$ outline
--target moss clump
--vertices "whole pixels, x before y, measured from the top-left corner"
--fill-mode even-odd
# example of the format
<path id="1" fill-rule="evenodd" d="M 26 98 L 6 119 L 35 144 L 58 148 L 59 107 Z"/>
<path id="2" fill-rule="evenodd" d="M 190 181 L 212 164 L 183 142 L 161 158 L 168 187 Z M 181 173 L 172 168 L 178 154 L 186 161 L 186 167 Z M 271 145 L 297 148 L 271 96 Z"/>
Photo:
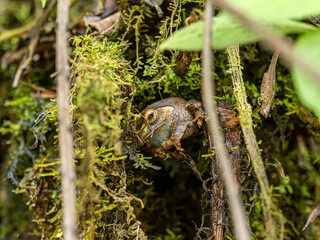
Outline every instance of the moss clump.
<path id="1" fill-rule="evenodd" d="M 132 236 L 144 239 L 144 234 L 134 214 L 133 205 L 143 206 L 141 200 L 126 192 L 126 165 L 124 161 L 128 156 L 122 155 L 123 149 L 121 138 L 124 134 L 125 127 L 134 117 L 131 111 L 132 97 L 134 93 L 133 72 L 129 64 L 121 55 L 126 49 L 124 44 L 105 41 L 100 42 L 88 36 L 74 38 L 73 42 L 75 46 L 72 70 L 72 87 L 70 92 L 71 106 L 71 111 L 73 119 L 73 130 L 75 139 L 74 146 L 75 160 L 77 175 L 77 204 L 80 219 L 79 224 L 79 236 L 91 236 L 97 239 L 118 239 Z M 16 193 L 24 193 L 28 198 L 28 204 L 34 215 L 34 219 L 38 224 L 42 237 L 46 239 L 53 239 L 62 237 L 62 228 L 61 195 L 59 170 L 60 164 L 57 148 L 57 108 L 55 104 L 46 114 L 45 120 L 36 131 L 40 141 L 40 145 L 37 154 L 33 154 L 34 162 L 32 166 L 21 173 L 21 178 Z M 51 142 L 51 146 L 46 145 L 44 135 L 51 128 L 55 129 L 55 142 Z M 11 124 L 2 128 L 2 132 L 7 134 L 10 129 L 18 134 L 16 128 Z"/>

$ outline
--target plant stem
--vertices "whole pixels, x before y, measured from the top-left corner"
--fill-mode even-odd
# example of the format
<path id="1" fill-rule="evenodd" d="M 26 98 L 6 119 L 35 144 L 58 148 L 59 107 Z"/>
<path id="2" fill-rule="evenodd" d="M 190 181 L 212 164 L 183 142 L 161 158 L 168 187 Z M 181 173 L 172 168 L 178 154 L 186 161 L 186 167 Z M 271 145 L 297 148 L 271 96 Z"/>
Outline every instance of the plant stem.
<path id="1" fill-rule="evenodd" d="M 68 54 L 67 29 L 69 17 L 69 0 L 58 0 L 57 19 L 56 56 L 56 70 L 58 74 L 58 89 L 59 123 L 59 140 L 60 148 L 61 170 L 63 205 L 63 222 L 64 240 L 77 240 L 77 219 L 75 202 L 75 180 L 74 182 L 75 175 L 74 164 L 72 155 L 73 151 L 73 141 L 72 137 L 70 115 L 69 110 L 70 106 L 69 99 L 69 86 L 68 82 L 69 74 Z"/>
<path id="2" fill-rule="evenodd" d="M 219 164 L 222 171 L 222 176 L 227 192 L 228 200 L 233 218 L 233 224 L 238 239 L 245 240 L 249 240 L 250 236 L 247 224 L 247 219 L 237 191 L 235 180 L 233 177 L 229 164 L 226 147 L 223 138 L 219 125 L 219 119 L 217 113 L 216 103 L 213 101 L 214 91 L 214 81 L 212 81 L 212 53 L 211 46 L 212 2 L 206 0 L 205 13 L 204 46 L 203 51 L 203 59 L 202 64 L 203 68 L 202 87 L 202 91 L 204 106 L 209 117 L 208 124 L 209 133 L 213 138 Z"/>
<path id="3" fill-rule="evenodd" d="M 269 191 L 269 184 L 261 156 L 259 152 L 259 148 L 256 139 L 252 126 L 252 117 L 251 119 L 252 110 L 250 104 L 248 104 L 246 97 L 245 89 L 242 77 L 242 73 L 241 69 L 239 51 L 239 46 L 228 47 L 227 50 L 228 58 L 232 74 L 232 78 L 234 91 L 237 103 L 237 107 L 239 114 L 240 123 L 243 133 L 247 149 L 251 159 L 254 169 L 256 175 L 260 186 L 261 193 L 260 195 L 262 203 L 264 217 L 265 231 L 265 235 L 266 239 L 279 239 L 279 233 L 283 232 L 276 230 L 283 228 L 283 219 L 281 211 L 274 206 L 271 195 Z"/>

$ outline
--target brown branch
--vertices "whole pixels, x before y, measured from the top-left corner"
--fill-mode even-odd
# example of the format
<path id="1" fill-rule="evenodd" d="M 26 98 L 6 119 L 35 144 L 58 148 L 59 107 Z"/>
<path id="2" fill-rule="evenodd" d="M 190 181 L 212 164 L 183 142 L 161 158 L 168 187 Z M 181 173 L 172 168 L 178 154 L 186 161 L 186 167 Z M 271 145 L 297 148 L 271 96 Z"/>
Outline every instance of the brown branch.
<path id="1" fill-rule="evenodd" d="M 224 238 L 224 228 L 223 224 L 225 216 L 225 210 L 223 184 L 222 180 L 220 175 L 221 171 L 219 167 L 218 161 L 217 157 L 211 156 L 211 172 L 213 183 L 212 189 L 211 192 L 211 197 L 212 219 L 212 225 L 213 233 L 214 237 L 213 240 L 223 240 Z M 213 139 L 211 134 L 210 133 L 208 137 L 209 143 L 209 147 L 211 151 L 214 149 Z"/>
<path id="2" fill-rule="evenodd" d="M 43 87 L 38 86 L 34 84 L 29 83 L 22 81 L 19 82 L 24 85 L 32 88 L 38 91 L 39 91 L 43 92 L 40 94 L 36 94 L 32 93 L 31 96 L 34 97 L 51 98 L 56 98 L 56 93 L 53 91 L 47 89 Z"/>
<path id="3" fill-rule="evenodd" d="M 2 56 L 1 61 L 1 68 L 6 69 L 11 63 L 20 61 L 26 54 L 28 50 L 28 48 L 27 47 L 23 47 L 21 48 L 16 50 L 10 51 L 8 51 Z"/>
<path id="4" fill-rule="evenodd" d="M 15 75 L 13 82 L 12 87 L 17 87 L 20 79 L 23 72 L 30 64 L 31 63 L 34 52 L 39 40 L 39 32 L 34 36 L 33 36 L 28 47 L 28 50 L 23 59 L 20 63 Z"/>
<path id="5" fill-rule="evenodd" d="M 77 221 L 75 191 L 75 175 L 74 164 L 72 155 L 73 151 L 72 147 L 73 143 L 69 110 L 70 106 L 69 99 L 69 87 L 68 80 L 69 76 L 68 53 L 67 29 L 69 18 L 69 0 L 58 0 L 57 17 L 57 25 L 56 48 L 56 70 L 58 74 L 57 78 L 58 80 L 58 87 L 57 91 L 58 95 L 59 136 L 61 167 L 62 190 L 63 202 L 63 223 L 64 239 L 69 240 L 77 240 Z"/>
<path id="6" fill-rule="evenodd" d="M 21 35 L 29 31 L 35 26 L 36 22 L 37 21 L 33 21 L 29 23 L 28 24 L 21 27 L 9 30 L 5 30 L 4 32 L 0 34 L 0 43 L 6 40 L 10 39 L 19 35 Z"/>
<path id="7" fill-rule="evenodd" d="M 28 50 L 23 59 L 20 63 L 15 75 L 14 80 L 12 85 L 13 87 L 17 87 L 22 74 L 25 69 L 29 66 L 32 61 L 32 58 L 39 40 L 40 36 L 40 28 L 46 21 L 50 13 L 55 6 L 57 1 L 58 0 L 54 0 L 50 1 L 47 7 L 42 15 L 36 22 L 32 28 L 27 30 L 31 30 L 30 35 L 31 39 L 28 48 Z"/>
<path id="8" fill-rule="evenodd" d="M 251 239 L 250 236 L 247 224 L 247 219 L 237 191 L 235 180 L 233 177 L 228 161 L 227 152 L 221 132 L 220 133 L 219 121 L 216 104 L 213 99 L 214 93 L 214 81 L 212 81 L 212 55 L 211 44 L 212 4 L 210 0 L 206 1 L 205 12 L 204 46 L 203 51 L 203 59 L 202 64 L 203 68 L 202 89 L 203 99 L 205 108 L 209 117 L 208 122 L 209 133 L 213 138 L 217 155 L 222 173 L 223 180 L 227 191 L 228 200 L 233 218 L 233 224 L 238 239 L 243 239 L 247 240 Z"/>
<path id="9" fill-rule="evenodd" d="M 224 0 L 213 0 L 215 3 L 232 14 L 246 26 L 255 32 L 261 39 L 261 41 L 271 48 L 280 51 L 280 56 L 286 61 L 288 66 L 290 67 L 294 64 L 310 77 L 318 84 L 320 84 L 320 71 L 313 66 L 308 62 L 307 62 L 305 58 L 302 54 L 298 54 L 294 53 L 294 48 L 293 44 L 286 40 L 270 29 L 260 24 L 255 20 L 248 17 L 246 15 Z"/>

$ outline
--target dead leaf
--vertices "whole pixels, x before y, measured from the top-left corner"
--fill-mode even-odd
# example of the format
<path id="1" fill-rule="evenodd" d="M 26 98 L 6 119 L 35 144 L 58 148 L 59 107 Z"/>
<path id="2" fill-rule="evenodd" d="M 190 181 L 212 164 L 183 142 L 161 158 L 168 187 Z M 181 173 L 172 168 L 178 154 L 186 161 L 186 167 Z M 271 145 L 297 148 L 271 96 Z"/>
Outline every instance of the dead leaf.
<path id="1" fill-rule="evenodd" d="M 56 93 L 52 92 L 53 93 L 45 92 L 33 92 L 29 94 L 31 95 L 30 96 L 33 98 L 37 98 L 50 99 L 56 98 Z"/>
<path id="2" fill-rule="evenodd" d="M 195 10 L 192 10 L 190 14 L 190 16 L 185 19 L 185 22 L 187 26 L 198 21 L 199 19 L 199 18 Z"/>
<path id="3" fill-rule="evenodd" d="M 311 213 L 308 218 L 307 222 L 302 230 L 303 232 L 309 225 L 309 224 L 313 222 L 320 214 L 320 205 L 318 205 Z"/>
<path id="4" fill-rule="evenodd" d="M 264 74 L 261 86 L 261 90 L 262 108 L 260 112 L 266 119 L 271 109 L 271 108 L 273 97 L 274 99 L 275 91 L 275 79 L 276 75 L 275 70 L 276 65 L 279 54 L 279 50 L 276 50 L 273 55 L 268 69 Z"/>
<path id="5" fill-rule="evenodd" d="M 105 0 L 104 2 L 104 6 L 102 16 L 102 18 L 105 18 L 109 16 L 118 11 L 119 7 L 119 4 L 117 0 Z"/>
<path id="6" fill-rule="evenodd" d="M 1 68 L 5 69 L 11 64 L 14 62 L 20 61 L 26 54 L 28 50 L 28 48 L 26 47 L 19 48 L 21 49 L 6 52 L 1 59 Z"/>
<path id="7" fill-rule="evenodd" d="M 115 27 L 120 18 L 121 15 L 120 12 L 117 12 L 108 17 L 99 21 L 88 24 L 97 30 L 97 34 L 106 36 L 115 29 Z"/>

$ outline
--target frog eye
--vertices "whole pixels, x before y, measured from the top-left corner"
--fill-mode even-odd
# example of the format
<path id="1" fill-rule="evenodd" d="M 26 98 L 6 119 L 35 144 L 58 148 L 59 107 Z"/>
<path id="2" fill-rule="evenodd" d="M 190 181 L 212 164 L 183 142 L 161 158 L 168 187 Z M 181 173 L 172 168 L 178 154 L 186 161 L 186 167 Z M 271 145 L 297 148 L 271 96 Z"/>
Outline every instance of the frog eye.
<path id="1" fill-rule="evenodd" d="M 145 118 L 148 122 L 149 123 L 153 123 L 157 118 L 157 114 L 155 110 L 148 110 L 145 114 Z"/>

